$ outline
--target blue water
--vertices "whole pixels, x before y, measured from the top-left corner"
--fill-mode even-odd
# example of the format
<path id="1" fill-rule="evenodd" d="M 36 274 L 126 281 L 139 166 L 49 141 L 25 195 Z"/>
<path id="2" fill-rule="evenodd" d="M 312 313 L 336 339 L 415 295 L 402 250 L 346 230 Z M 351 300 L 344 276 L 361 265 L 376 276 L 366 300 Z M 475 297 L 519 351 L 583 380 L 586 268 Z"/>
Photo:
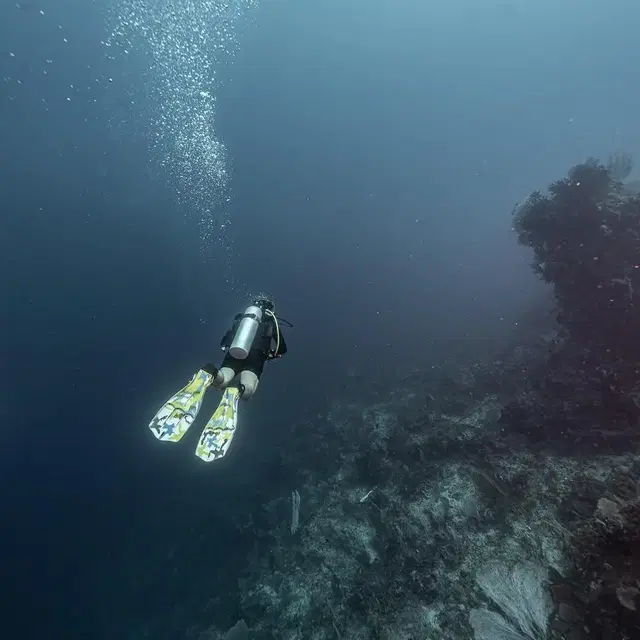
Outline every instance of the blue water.
<path id="1" fill-rule="evenodd" d="M 514 241 L 509 214 L 516 202 L 590 155 L 640 150 L 638 70 L 640 5 L 626 0 L 451 2 L 356 0 L 231 2 L 168 0 L 147 6 L 140 0 L 36 2 L 0 6 L 0 376 L 3 410 L 0 470 L 2 493 L 3 634 L 10 638 L 129 638 L 154 625 L 169 605 L 197 598 L 211 571 L 233 586 L 252 546 L 237 533 L 237 522 L 272 497 L 286 491 L 295 467 L 288 456 L 287 424 L 312 421 L 339 397 L 362 398 L 373 384 L 429 367 L 453 353 L 479 350 L 508 332 L 542 289 L 529 270 L 530 256 Z M 218 341 L 236 312 L 258 291 L 274 295 L 280 314 L 292 321 L 287 358 L 268 367 L 258 394 L 244 412 L 244 428 L 228 457 L 213 468 L 193 457 L 197 433 L 175 447 L 156 442 L 146 428 L 157 407 L 204 363 L 219 358 Z M 187 552 L 189 581 L 175 584 L 168 560 L 188 531 L 216 530 L 216 545 Z M 221 626 L 231 626 L 239 616 L 231 594 Z"/>

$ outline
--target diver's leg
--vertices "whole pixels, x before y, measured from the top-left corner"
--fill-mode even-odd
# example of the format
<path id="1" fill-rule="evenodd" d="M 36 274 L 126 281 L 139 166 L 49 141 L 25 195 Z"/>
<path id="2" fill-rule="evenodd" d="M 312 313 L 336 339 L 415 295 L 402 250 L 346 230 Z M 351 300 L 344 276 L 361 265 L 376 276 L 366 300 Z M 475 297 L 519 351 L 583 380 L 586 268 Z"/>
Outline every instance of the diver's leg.
<path id="1" fill-rule="evenodd" d="M 268 356 L 264 352 L 257 350 L 251 350 L 247 358 L 243 361 L 242 367 L 238 378 L 242 400 L 248 400 L 255 394 Z"/>
<path id="2" fill-rule="evenodd" d="M 247 400 L 253 396 L 256 390 L 266 359 L 262 353 L 256 351 L 250 354 L 246 360 L 237 360 L 227 356 L 222 364 L 220 371 L 223 375 L 224 379 L 221 385 L 224 390 L 220 404 L 206 425 L 196 448 L 196 455 L 205 461 L 212 461 L 224 457 L 230 445 L 236 430 L 238 417 L 238 402 L 241 397 Z"/>
<path id="3" fill-rule="evenodd" d="M 255 372 L 248 370 L 243 370 L 240 374 L 241 396 L 242 400 L 249 400 L 256 392 L 259 382 L 259 377 Z"/>
<path id="4" fill-rule="evenodd" d="M 215 388 L 221 391 L 227 389 L 230 384 L 242 368 L 242 361 L 234 358 L 227 353 L 222 362 L 219 370 L 212 365 L 206 365 L 213 367 L 215 371 L 214 379 L 212 385 Z"/>
<path id="5" fill-rule="evenodd" d="M 232 368 L 225 366 L 218 371 L 218 374 L 212 384 L 213 387 L 219 390 L 223 390 L 227 388 L 234 378 L 236 373 Z"/>
<path id="6" fill-rule="evenodd" d="M 223 375 L 218 368 L 214 364 L 210 362 L 203 366 L 202 369 L 211 375 L 212 379 L 212 386 L 216 387 L 217 386 L 222 384 L 224 379 Z"/>
<path id="7" fill-rule="evenodd" d="M 231 366 L 225 359 L 219 370 L 213 363 L 206 364 L 202 369 L 208 372 L 212 377 L 212 386 L 219 390 L 225 389 L 229 384 L 235 375 L 235 368 Z"/>
<path id="8" fill-rule="evenodd" d="M 239 368 L 238 368 L 234 359 L 227 355 L 224 359 L 219 370 L 213 363 L 209 363 L 202 368 L 212 376 L 212 386 L 218 390 L 222 390 L 226 389 L 235 376 Z"/>

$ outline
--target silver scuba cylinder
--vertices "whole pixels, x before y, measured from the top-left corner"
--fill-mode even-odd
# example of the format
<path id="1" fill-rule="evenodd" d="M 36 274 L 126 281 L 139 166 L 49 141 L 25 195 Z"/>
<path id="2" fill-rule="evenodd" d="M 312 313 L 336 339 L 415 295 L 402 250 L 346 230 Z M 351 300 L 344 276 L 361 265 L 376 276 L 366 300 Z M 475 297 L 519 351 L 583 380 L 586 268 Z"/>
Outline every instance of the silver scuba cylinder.
<path id="1" fill-rule="evenodd" d="M 243 360 L 247 358 L 262 319 L 263 312 L 260 307 L 253 305 L 247 308 L 244 313 L 229 349 L 229 354 L 234 358 Z"/>

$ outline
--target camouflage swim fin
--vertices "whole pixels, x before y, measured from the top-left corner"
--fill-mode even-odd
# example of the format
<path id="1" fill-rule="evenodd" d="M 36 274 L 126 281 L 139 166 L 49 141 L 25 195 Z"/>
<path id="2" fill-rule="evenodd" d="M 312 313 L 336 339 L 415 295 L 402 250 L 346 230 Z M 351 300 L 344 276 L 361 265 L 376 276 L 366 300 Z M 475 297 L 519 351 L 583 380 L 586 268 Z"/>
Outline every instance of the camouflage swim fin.
<path id="1" fill-rule="evenodd" d="M 163 441 L 178 442 L 184 435 L 197 416 L 203 401 L 204 393 L 213 381 L 213 376 L 202 369 L 197 372 L 186 386 L 168 400 L 157 413 L 149 425 L 150 430 L 158 439 Z"/>
<path id="2" fill-rule="evenodd" d="M 227 452 L 235 433 L 237 425 L 238 403 L 240 396 L 240 391 L 236 386 L 227 388 L 224 392 L 222 399 L 218 407 L 206 425 L 202 433 L 196 449 L 196 456 L 207 462 L 222 458 Z"/>

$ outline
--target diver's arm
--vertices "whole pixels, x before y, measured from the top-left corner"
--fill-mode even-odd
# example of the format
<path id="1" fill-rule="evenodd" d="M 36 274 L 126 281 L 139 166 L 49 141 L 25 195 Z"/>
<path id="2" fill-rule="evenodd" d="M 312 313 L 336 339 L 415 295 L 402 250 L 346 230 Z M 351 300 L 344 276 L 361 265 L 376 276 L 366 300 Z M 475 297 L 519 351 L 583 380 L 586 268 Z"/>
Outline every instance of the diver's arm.
<path id="1" fill-rule="evenodd" d="M 229 348 L 231 343 L 232 335 L 232 331 L 228 330 L 221 340 L 220 342 L 220 346 L 222 350 L 225 350 Z"/>
<path id="2" fill-rule="evenodd" d="M 237 314 L 234 319 L 232 326 L 225 334 L 221 340 L 220 345 L 223 350 L 227 350 L 230 346 L 236 331 L 237 331 L 240 321 L 244 314 Z"/>

